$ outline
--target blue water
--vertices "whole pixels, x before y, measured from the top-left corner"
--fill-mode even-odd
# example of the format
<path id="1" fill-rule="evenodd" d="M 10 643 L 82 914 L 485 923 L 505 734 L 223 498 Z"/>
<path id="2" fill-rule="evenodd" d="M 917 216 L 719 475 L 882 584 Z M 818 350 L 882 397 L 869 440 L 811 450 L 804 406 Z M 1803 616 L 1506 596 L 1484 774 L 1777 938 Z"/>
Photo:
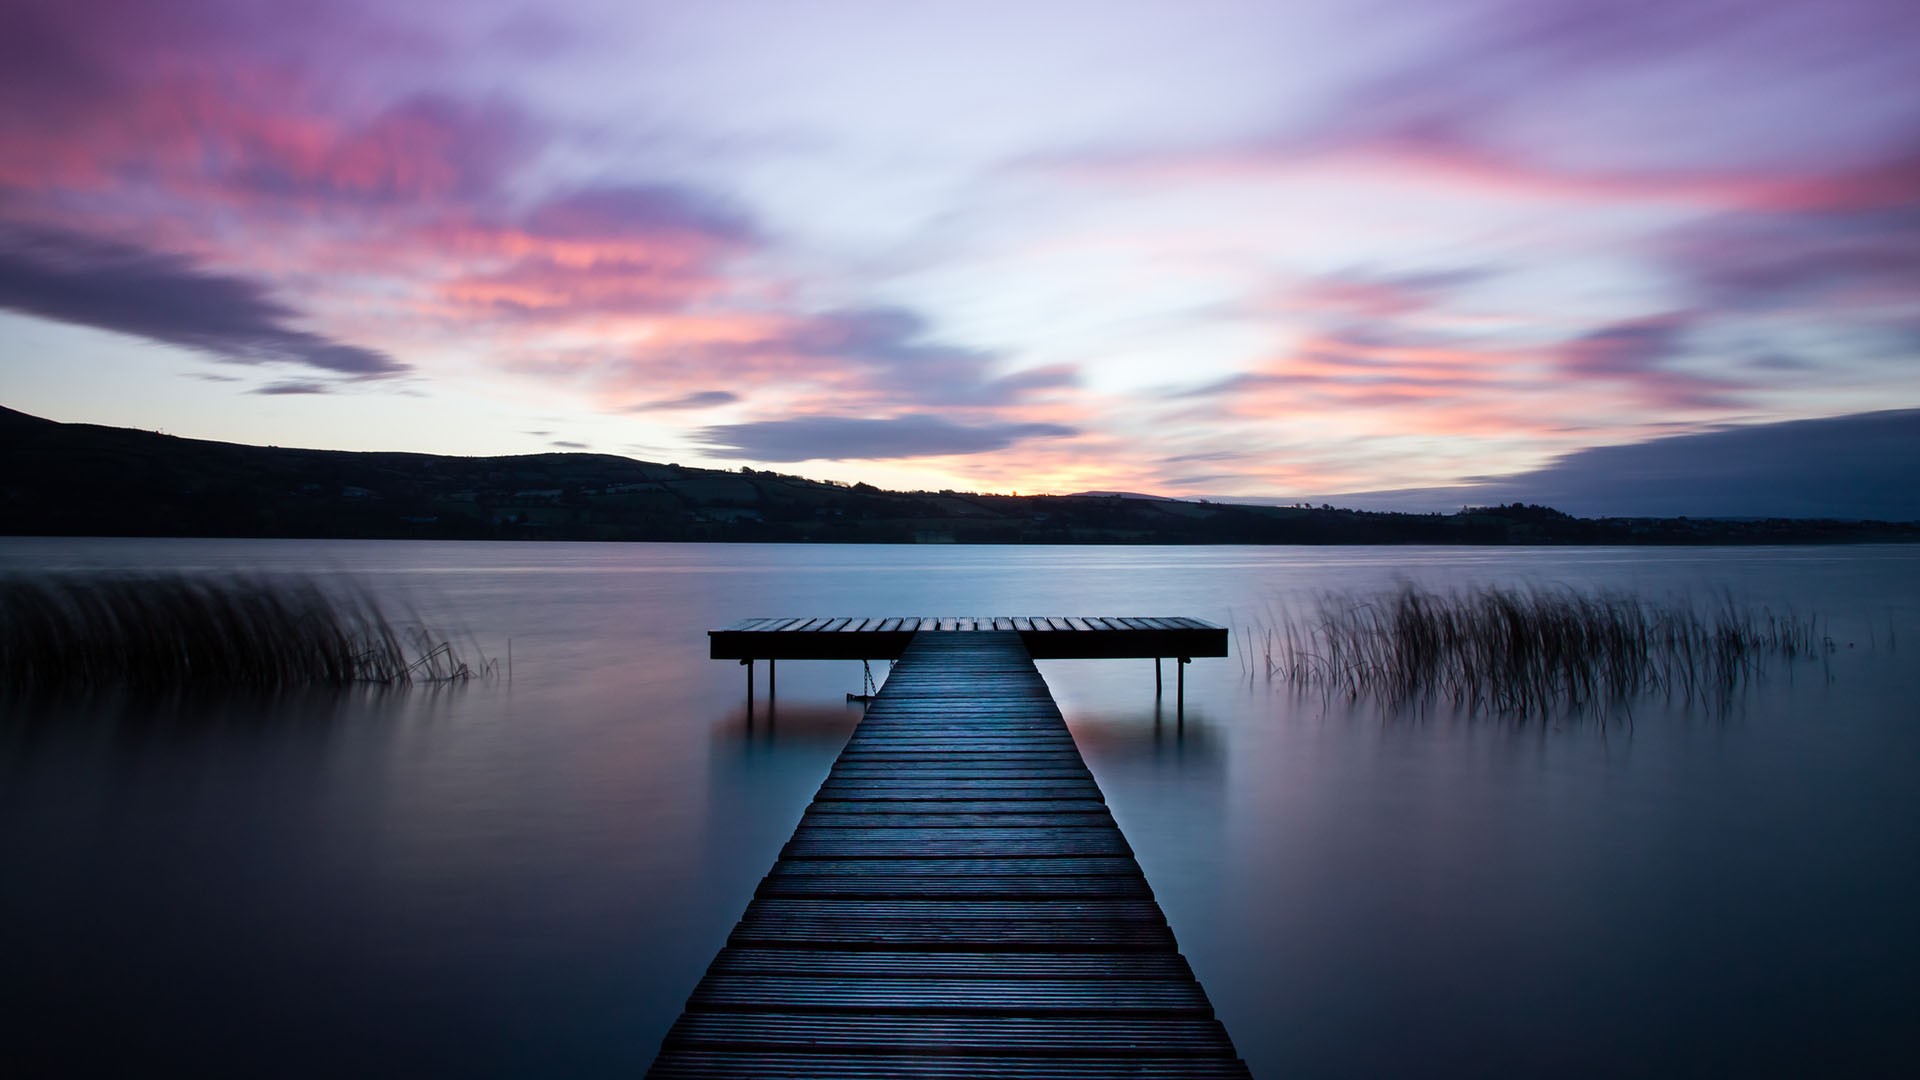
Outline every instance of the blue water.
<path id="1" fill-rule="evenodd" d="M 366 585 L 468 650 L 512 661 L 512 676 L 459 688 L 172 706 L 12 707 L 0 731 L 0 1054 L 43 1067 L 262 1074 L 591 1074 L 642 1071 L 858 718 L 858 663 L 782 663 L 776 714 L 746 720 L 743 669 L 705 659 L 705 630 L 745 616 L 787 614 L 1185 614 L 1245 629 L 1302 609 L 1321 591 L 1551 582 L 1704 599 L 1723 589 L 1750 603 L 1819 616 L 1833 653 L 1773 671 L 1724 714 L 1643 703 L 1628 723 L 1562 715 L 1528 723 L 1435 711 L 1399 716 L 1269 681 L 1256 654 L 1193 663 L 1183 724 L 1155 697 L 1148 661 L 1056 661 L 1041 665 L 1191 961 L 1255 1075 L 1894 1073 L 1920 1050 L 1920 705 L 1920 550 L 1909 548 L 1636 550 L 854 547 L 0 539 L 0 573 L 134 569 L 311 573 Z"/>

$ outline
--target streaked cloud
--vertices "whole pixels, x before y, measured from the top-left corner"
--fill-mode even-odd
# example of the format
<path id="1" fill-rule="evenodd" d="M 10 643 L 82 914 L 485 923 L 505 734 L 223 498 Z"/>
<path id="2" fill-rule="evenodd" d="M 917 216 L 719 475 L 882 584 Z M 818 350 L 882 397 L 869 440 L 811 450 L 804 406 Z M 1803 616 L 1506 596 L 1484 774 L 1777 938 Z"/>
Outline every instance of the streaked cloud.
<path id="1" fill-rule="evenodd" d="M 1564 371 L 1578 379 L 1614 382 L 1628 386 L 1650 406 L 1711 409 L 1738 407 L 1740 386 L 1728 380 L 1688 373 L 1678 365 L 1687 354 L 1686 335 L 1694 319 L 1687 313 L 1666 313 L 1599 327 L 1566 344 L 1559 352 Z"/>
<path id="2" fill-rule="evenodd" d="M 184 257 L 55 229 L 0 226 L 0 307 L 58 321 L 99 328 L 188 349 L 228 362 L 247 364 L 288 364 L 361 378 L 387 377 L 405 372 L 409 366 L 380 351 L 352 345 L 294 327 L 298 312 L 274 298 L 260 281 L 206 270 Z"/>
<path id="3" fill-rule="evenodd" d="M 837 461 L 973 455 L 1005 449 L 1026 440 L 1065 437 L 1076 433 L 1072 428 L 1057 424 L 1029 423 L 959 424 L 932 414 L 912 414 L 882 419 L 819 416 L 708 427 L 701 434 L 701 441 L 720 454 L 767 462 Z"/>
<path id="4" fill-rule="evenodd" d="M 694 391 L 675 397 L 642 402 L 624 407 L 629 412 L 677 411 L 713 408 L 734 403 L 740 400 L 739 395 L 730 391 L 718 390 Z"/>
<path id="5" fill-rule="evenodd" d="M 288 396 L 319 395 L 331 392 L 332 388 L 330 384 L 308 381 L 287 380 L 263 385 L 247 392 L 252 394 L 270 396 Z"/>

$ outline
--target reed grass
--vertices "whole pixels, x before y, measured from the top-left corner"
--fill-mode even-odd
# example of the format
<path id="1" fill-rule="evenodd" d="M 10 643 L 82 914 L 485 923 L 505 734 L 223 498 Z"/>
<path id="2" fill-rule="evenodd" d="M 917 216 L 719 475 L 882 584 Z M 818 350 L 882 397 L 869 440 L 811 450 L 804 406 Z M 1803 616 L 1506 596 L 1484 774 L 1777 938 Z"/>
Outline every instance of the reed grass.
<path id="1" fill-rule="evenodd" d="M 1813 618 L 1742 606 L 1725 594 L 1704 608 L 1683 600 L 1655 602 L 1622 592 L 1583 593 L 1569 588 L 1482 588 L 1446 594 L 1406 585 L 1396 593 L 1370 598 L 1325 593 L 1309 619 L 1282 617 L 1258 631 L 1248 628 L 1247 643 L 1262 645 L 1267 674 L 1353 698 L 1371 697 L 1395 706 L 1440 700 L 1463 708 L 1524 715 L 1625 706 L 1650 694 L 1688 703 L 1724 705 L 1773 658 L 1791 662 L 1832 648 Z"/>
<path id="2" fill-rule="evenodd" d="M 142 692 L 459 682 L 490 671 L 490 664 L 471 665 L 448 644 L 420 630 L 398 630 L 369 591 L 356 587 L 323 588 L 307 578 L 169 575 L 137 576 L 77 575 L 29 579 L 0 579 L 0 690 L 14 694 L 113 688 Z"/>

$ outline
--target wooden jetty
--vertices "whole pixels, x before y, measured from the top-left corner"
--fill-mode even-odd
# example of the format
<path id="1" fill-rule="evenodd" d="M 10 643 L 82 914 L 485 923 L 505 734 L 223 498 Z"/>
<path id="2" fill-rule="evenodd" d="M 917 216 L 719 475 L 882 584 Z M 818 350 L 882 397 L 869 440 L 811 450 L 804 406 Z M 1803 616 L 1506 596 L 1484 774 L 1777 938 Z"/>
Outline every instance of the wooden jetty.
<path id="1" fill-rule="evenodd" d="M 1229 631 L 1222 627 L 1189 617 L 1133 618 L 1071 616 L 991 617 L 823 617 L 747 619 L 709 633 L 711 659 L 770 659 L 860 660 L 897 659 L 919 633 L 1017 633 L 1032 659 L 1226 657 Z"/>
<path id="2" fill-rule="evenodd" d="M 914 629 L 890 674 L 748 908 L 667 1036 L 648 1076 L 669 1080 L 760 1078 L 1086 1080 L 1108 1077 L 1242 1078 L 1248 1074 L 1189 967 L 1034 664 L 1024 631 L 976 625 L 968 630 Z"/>
<path id="3" fill-rule="evenodd" d="M 1229 632 L 1223 627 L 1186 617 L 1127 618 L 1074 616 L 988 617 L 841 617 L 749 618 L 709 633 L 711 659 L 735 659 L 748 668 L 748 701 L 752 701 L 754 661 L 766 659 L 769 696 L 776 690 L 777 659 L 842 660 L 896 660 L 921 633 L 1017 633 L 1031 659 L 1154 658 L 1156 693 L 1162 688 L 1160 659 L 1176 659 L 1178 707 L 1184 705 L 1184 666 L 1194 657 L 1228 656 Z"/>

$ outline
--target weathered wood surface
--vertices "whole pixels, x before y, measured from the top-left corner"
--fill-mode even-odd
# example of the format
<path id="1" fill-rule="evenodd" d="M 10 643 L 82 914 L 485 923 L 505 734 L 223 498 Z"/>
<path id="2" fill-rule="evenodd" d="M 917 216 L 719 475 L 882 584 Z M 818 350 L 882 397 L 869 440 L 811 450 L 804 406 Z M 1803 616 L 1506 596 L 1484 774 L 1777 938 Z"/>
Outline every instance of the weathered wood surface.
<path id="1" fill-rule="evenodd" d="M 758 618 L 742 620 L 724 628 L 709 631 L 711 659 L 897 659 L 919 632 L 976 633 L 1017 633 L 1033 659 L 1227 656 L 1228 631 L 1222 627 L 1187 617 L 1136 618 L 1068 616 L 930 617 L 885 617 Z"/>
<path id="2" fill-rule="evenodd" d="M 1187 963 L 1016 630 L 917 633 L 669 1035 L 649 1075 L 661 1078 L 765 1078 L 1087 1080 L 1110 1077 L 1243 1078 L 1247 1073 Z"/>

